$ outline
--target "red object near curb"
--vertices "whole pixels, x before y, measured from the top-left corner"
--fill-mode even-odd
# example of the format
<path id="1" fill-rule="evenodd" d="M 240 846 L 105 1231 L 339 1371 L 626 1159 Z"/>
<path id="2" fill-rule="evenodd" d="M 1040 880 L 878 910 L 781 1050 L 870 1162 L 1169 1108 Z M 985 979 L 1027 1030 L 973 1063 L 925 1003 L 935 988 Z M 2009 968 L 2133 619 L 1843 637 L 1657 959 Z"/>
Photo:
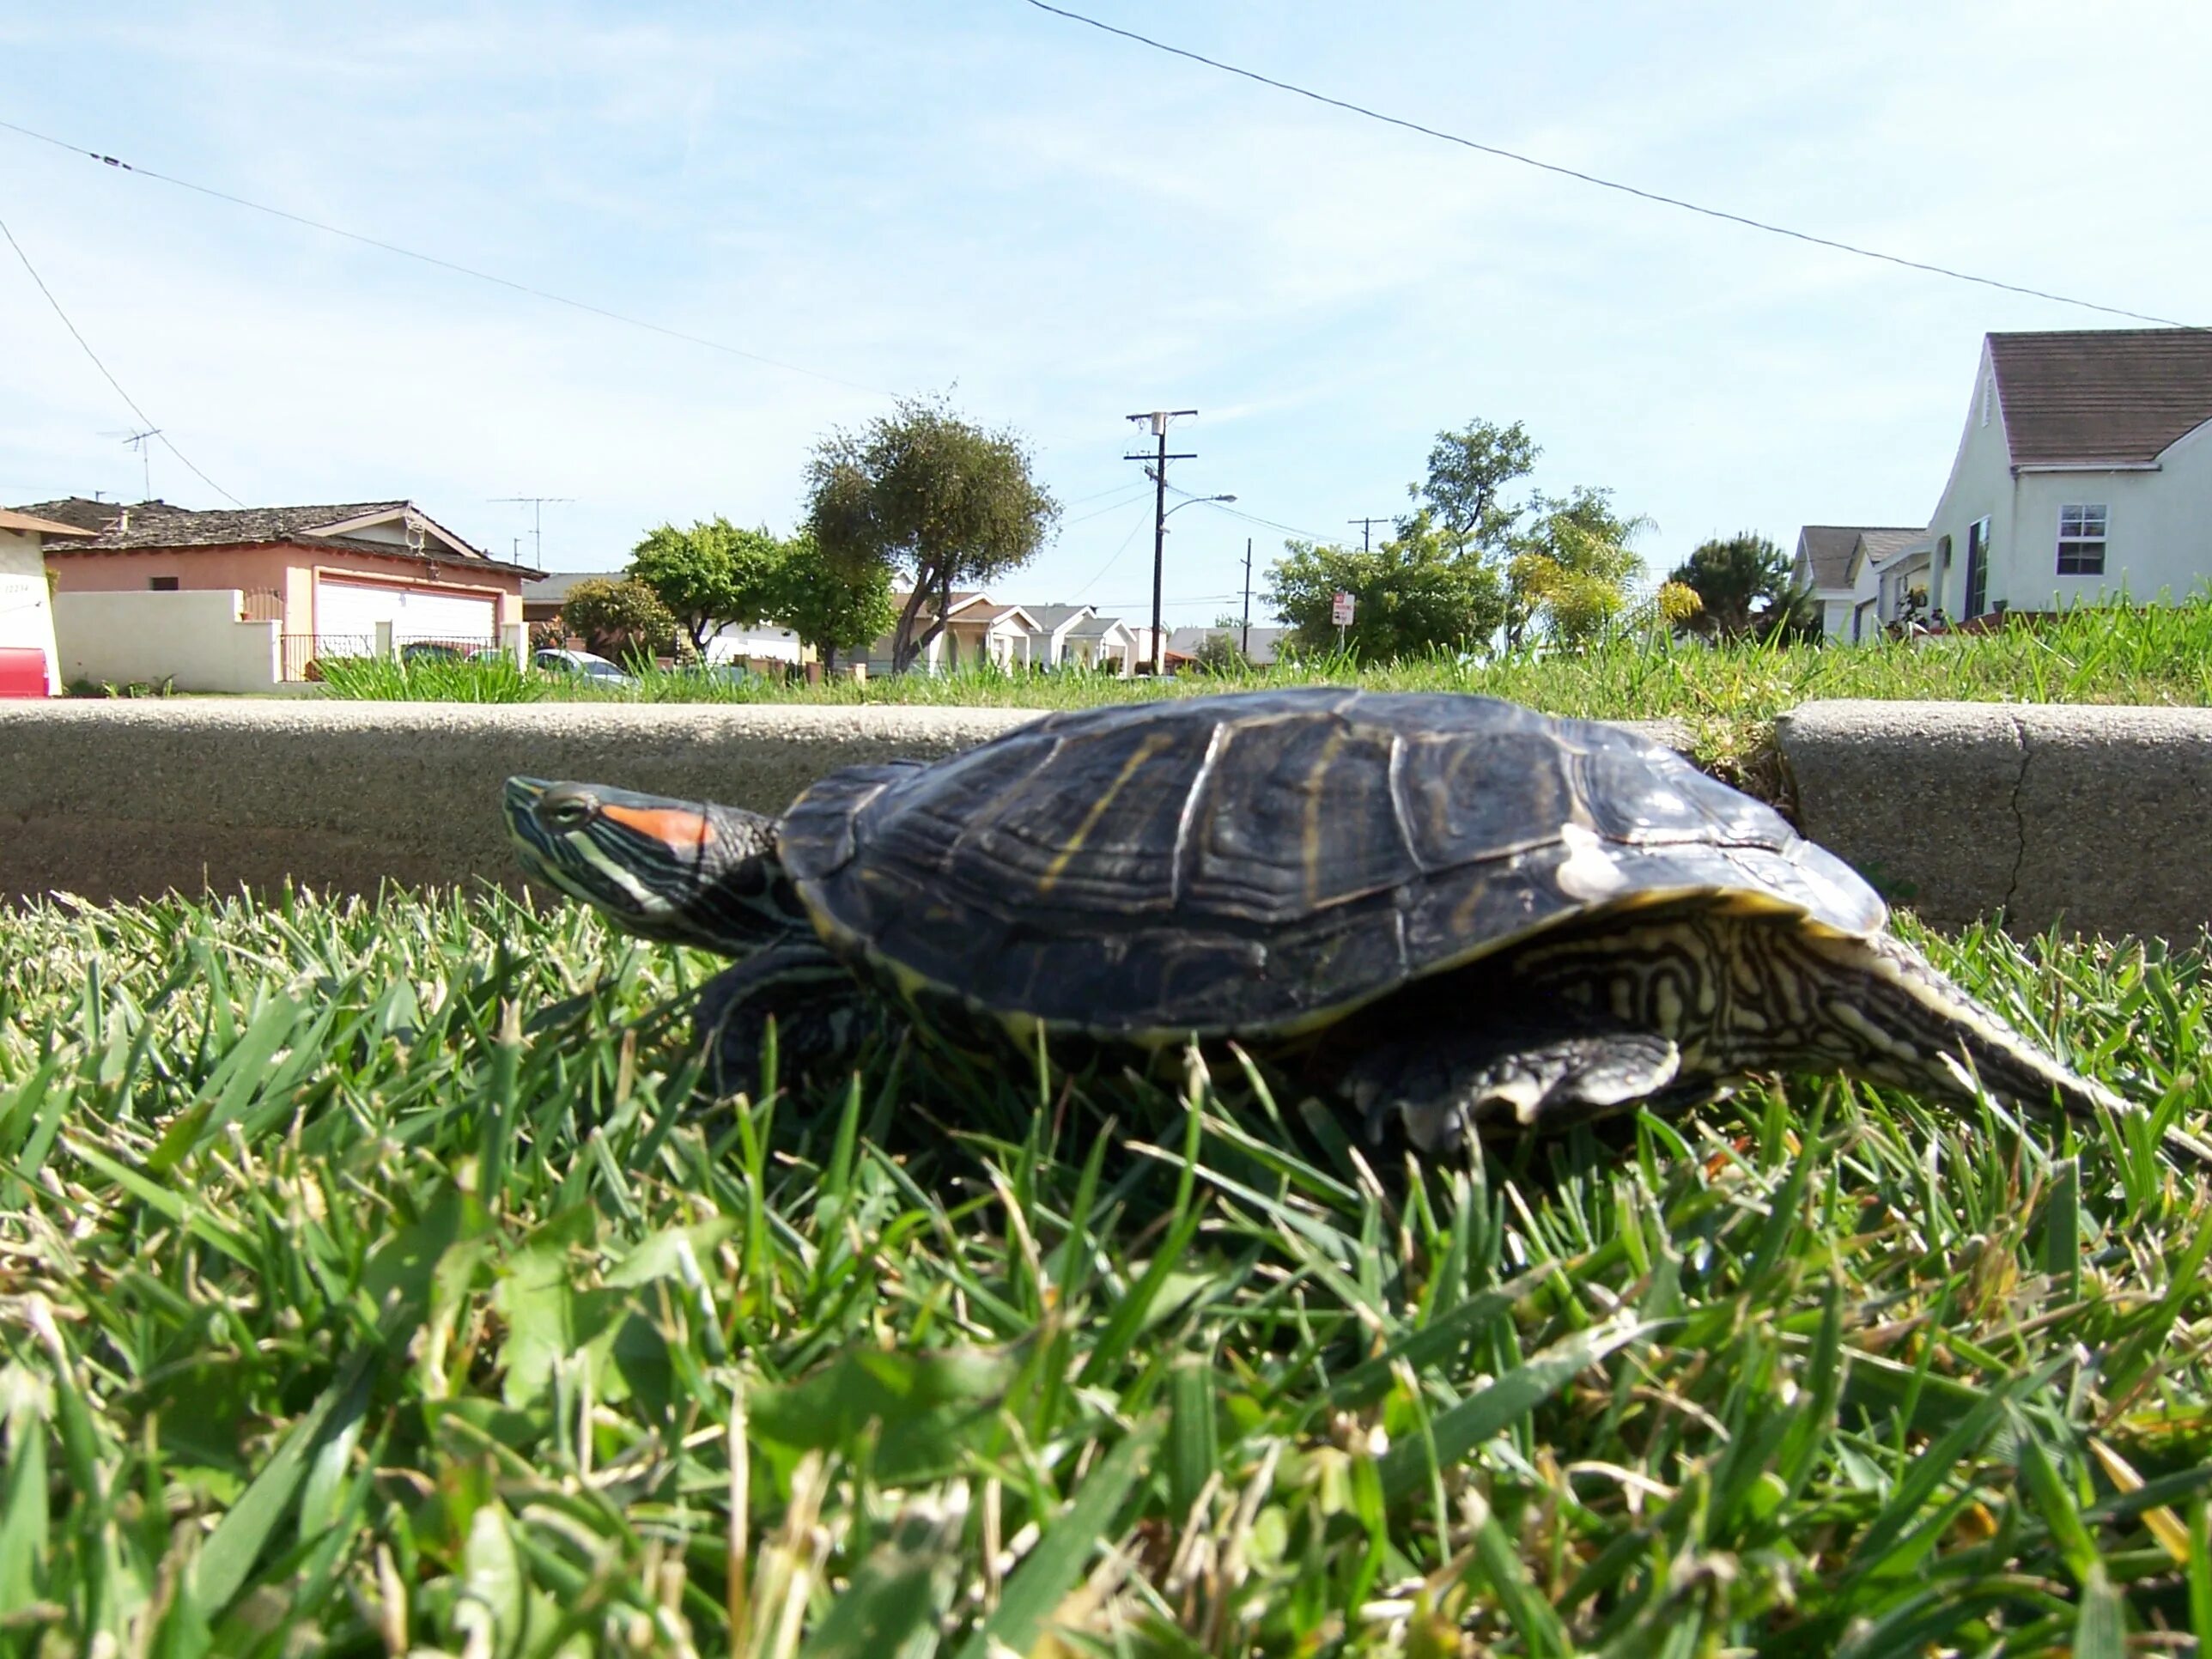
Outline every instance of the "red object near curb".
<path id="1" fill-rule="evenodd" d="M 46 697 L 48 691 L 45 657 L 40 650 L 26 647 L 0 647 L 0 698 Z"/>

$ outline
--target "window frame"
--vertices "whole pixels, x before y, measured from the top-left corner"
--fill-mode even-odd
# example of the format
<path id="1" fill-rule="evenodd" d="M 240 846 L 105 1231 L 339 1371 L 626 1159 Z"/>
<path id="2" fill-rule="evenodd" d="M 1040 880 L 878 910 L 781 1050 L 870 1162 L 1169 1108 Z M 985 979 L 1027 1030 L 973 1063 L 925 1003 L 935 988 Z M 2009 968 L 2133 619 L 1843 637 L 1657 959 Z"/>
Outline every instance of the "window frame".
<path id="1" fill-rule="evenodd" d="M 2110 503 L 2063 503 L 2059 506 L 2055 553 L 2055 574 L 2064 577 L 2102 577 L 2107 571 L 2110 535 Z M 2069 533 L 2068 514 L 2075 515 L 2073 533 Z M 2094 565 L 2088 563 L 2088 548 L 2094 548 Z M 2095 533 L 2089 533 L 2091 515 L 2094 515 Z"/>
<path id="2" fill-rule="evenodd" d="M 1961 611 L 1963 620 L 1971 620 L 1986 611 L 1990 559 L 1990 515 L 1985 514 L 1971 522 L 1967 527 L 1967 553 L 1964 575 Z"/>

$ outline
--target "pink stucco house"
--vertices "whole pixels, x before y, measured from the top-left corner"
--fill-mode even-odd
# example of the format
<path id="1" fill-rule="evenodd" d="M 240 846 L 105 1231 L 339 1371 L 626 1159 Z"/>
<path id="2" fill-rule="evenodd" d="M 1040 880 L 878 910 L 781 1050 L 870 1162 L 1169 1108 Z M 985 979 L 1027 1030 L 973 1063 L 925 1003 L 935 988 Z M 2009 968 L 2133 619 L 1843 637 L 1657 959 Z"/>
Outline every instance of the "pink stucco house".
<path id="1" fill-rule="evenodd" d="M 521 586 L 539 571 L 492 557 L 440 526 L 409 501 L 192 512 L 156 500 L 128 505 L 71 497 L 25 507 L 22 513 L 94 533 L 44 549 L 58 593 L 236 589 L 243 597 L 244 619 L 281 623 L 289 678 L 315 655 L 350 653 L 388 623 L 395 640 L 489 642 L 524 619 Z"/>

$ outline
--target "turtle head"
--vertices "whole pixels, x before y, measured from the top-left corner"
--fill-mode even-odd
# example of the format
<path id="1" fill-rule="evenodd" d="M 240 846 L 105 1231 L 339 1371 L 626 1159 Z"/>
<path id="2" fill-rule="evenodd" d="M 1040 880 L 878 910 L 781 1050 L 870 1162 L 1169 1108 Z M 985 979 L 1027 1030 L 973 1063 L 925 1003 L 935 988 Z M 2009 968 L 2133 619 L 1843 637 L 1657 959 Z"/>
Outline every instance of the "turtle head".
<path id="1" fill-rule="evenodd" d="M 504 813 L 520 862 L 528 874 L 592 905 L 623 930 L 647 938 L 740 956 L 811 927 L 778 858 L 773 820 L 740 809 L 639 793 L 602 785 L 513 777 L 505 784 Z"/>

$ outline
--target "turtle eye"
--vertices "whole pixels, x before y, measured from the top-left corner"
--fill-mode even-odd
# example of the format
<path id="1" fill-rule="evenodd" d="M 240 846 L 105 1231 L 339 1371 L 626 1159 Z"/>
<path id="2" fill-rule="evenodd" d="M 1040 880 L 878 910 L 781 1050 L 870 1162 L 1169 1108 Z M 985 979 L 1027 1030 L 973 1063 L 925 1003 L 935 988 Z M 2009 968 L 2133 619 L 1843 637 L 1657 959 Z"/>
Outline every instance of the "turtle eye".
<path id="1" fill-rule="evenodd" d="M 591 821 L 597 811 L 597 803 L 589 796 L 580 793 L 550 795 L 539 805 L 538 816 L 549 828 L 564 832 L 582 828 Z"/>

